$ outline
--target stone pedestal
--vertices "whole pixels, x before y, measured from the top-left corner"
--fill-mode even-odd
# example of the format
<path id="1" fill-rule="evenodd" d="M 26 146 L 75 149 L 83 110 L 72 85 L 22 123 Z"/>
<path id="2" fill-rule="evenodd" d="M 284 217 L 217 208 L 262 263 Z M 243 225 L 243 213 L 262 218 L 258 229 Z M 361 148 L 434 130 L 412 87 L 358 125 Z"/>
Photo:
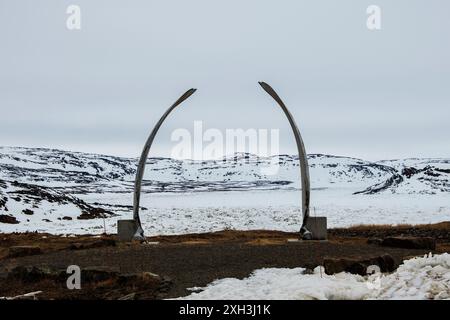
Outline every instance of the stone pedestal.
<path id="1" fill-rule="evenodd" d="M 136 221 L 132 219 L 130 220 L 118 220 L 117 227 L 117 232 L 119 241 L 121 241 L 128 242 L 133 240 L 134 236 L 136 233 L 138 227 Z"/>
<path id="2" fill-rule="evenodd" d="M 312 217 L 310 216 L 307 221 L 306 226 L 306 227 L 312 234 L 312 239 L 310 240 L 327 240 L 327 218 L 325 217 Z"/>

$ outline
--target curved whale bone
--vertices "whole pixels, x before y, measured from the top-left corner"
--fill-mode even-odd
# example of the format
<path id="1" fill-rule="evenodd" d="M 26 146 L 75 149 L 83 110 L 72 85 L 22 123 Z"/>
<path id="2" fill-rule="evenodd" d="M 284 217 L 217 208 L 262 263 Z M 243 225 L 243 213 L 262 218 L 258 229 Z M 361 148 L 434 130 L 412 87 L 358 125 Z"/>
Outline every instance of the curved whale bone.
<path id="1" fill-rule="evenodd" d="M 302 217 L 303 215 L 302 225 L 300 229 L 300 234 L 303 240 L 308 240 L 312 239 L 312 234 L 306 227 L 309 217 L 310 195 L 310 183 L 309 170 L 307 156 L 305 149 L 304 143 L 297 125 L 293 117 L 288 109 L 277 93 L 275 91 L 270 85 L 264 82 L 258 82 L 261 86 L 278 104 L 284 112 L 290 124 L 295 137 L 299 157 L 300 165 L 302 201 Z"/>
<path id="2" fill-rule="evenodd" d="M 133 239 L 138 240 L 145 240 L 144 233 L 139 215 L 140 203 L 141 187 L 146 163 L 151 146 L 156 135 L 158 131 L 162 124 L 171 112 L 179 105 L 184 101 L 190 97 L 197 89 L 191 88 L 184 93 L 175 103 L 171 105 L 156 124 L 148 138 L 145 144 L 139 160 L 138 166 L 136 174 L 135 185 L 134 190 L 133 213 L 133 218 L 136 224 L 136 232 Z"/>

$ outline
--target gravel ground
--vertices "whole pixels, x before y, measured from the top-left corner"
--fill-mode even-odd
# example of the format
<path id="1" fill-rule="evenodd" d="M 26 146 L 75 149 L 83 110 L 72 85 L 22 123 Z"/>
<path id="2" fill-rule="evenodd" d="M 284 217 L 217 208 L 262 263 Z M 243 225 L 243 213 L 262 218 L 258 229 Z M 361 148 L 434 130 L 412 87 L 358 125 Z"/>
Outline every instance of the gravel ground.
<path id="1" fill-rule="evenodd" d="M 100 238 L 86 237 L 63 238 L 49 235 L 31 234 L 2 235 L 4 245 L 32 244 L 44 247 L 43 254 L 18 258 L 0 258 L 0 274 L 7 275 L 8 271 L 17 266 L 33 266 L 65 270 L 67 266 L 75 264 L 82 268 L 103 267 L 112 268 L 122 274 L 150 272 L 163 276 L 165 280 L 164 289 L 160 292 L 156 289 L 149 295 L 143 295 L 142 298 L 170 298 L 184 296 L 189 294 L 188 288 L 204 286 L 217 279 L 229 277 L 240 278 L 247 277 L 253 270 L 268 267 L 306 267 L 311 268 L 322 264 L 324 257 L 333 257 L 366 258 L 390 253 L 397 264 L 407 257 L 426 254 L 430 250 L 407 249 L 383 247 L 373 244 L 367 244 L 367 232 L 360 228 L 352 233 L 346 229 L 342 232 L 330 230 L 330 241 L 307 241 L 291 242 L 286 239 L 295 238 L 296 234 L 273 231 L 226 231 L 214 233 L 159 237 L 148 239 L 152 241 L 158 241 L 158 244 L 118 244 L 114 246 L 107 242 L 98 248 L 74 250 L 72 245 L 82 243 L 88 248 L 90 243 L 97 243 Z M 58 295 L 43 292 L 42 298 L 102 298 L 94 294 L 96 289 L 89 285 L 84 297 L 83 290 L 76 293 L 58 286 Z M 21 283 L 11 283 L 11 280 L 0 279 L 0 296 L 24 293 L 37 288 Z M 442 242 L 437 247 L 436 253 L 448 251 L 448 243 Z M 133 292 L 133 288 L 125 287 L 115 297 Z M 385 227 L 385 235 L 392 235 L 392 227 Z M 52 285 L 47 285 L 44 289 L 52 291 Z M 380 226 L 377 236 L 384 235 Z M 401 233 L 407 235 L 402 228 Z M 122 289 L 115 286 L 114 290 Z"/>

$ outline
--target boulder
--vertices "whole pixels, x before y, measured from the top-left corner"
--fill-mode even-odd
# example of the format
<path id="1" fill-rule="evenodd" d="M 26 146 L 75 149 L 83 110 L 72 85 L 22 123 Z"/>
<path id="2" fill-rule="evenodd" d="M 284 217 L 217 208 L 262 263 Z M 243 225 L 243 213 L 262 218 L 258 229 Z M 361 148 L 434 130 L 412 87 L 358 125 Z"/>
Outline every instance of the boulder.
<path id="1" fill-rule="evenodd" d="M 25 283 L 35 283 L 41 281 L 45 279 L 56 279 L 60 276 L 58 271 L 43 267 L 29 266 L 17 266 L 11 270 L 8 274 L 7 278 L 21 281 Z"/>
<path id="2" fill-rule="evenodd" d="M 11 224 L 18 224 L 19 222 L 15 217 L 10 215 L 0 214 L 0 223 Z"/>
<path id="3" fill-rule="evenodd" d="M 98 266 L 91 266 L 93 267 L 89 267 L 83 268 L 81 269 L 82 279 L 83 281 L 90 282 L 99 282 L 118 278 L 120 274 L 120 269 L 116 267 Z"/>
<path id="4" fill-rule="evenodd" d="M 381 272 L 391 272 L 396 269 L 396 265 L 394 260 L 392 256 L 386 254 L 384 255 L 375 257 L 367 258 L 342 258 L 338 259 L 334 258 L 325 258 L 323 264 L 325 269 L 325 273 L 329 275 L 342 272 L 347 272 L 362 275 L 362 276 L 367 275 L 368 267 L 375 265 L 379 267 Z"/>
<path id="5" fill-rule="evenodd" d="M 37 246 L 13 246 L 9 248 L 9 250 L 8 257 L 13 258 L 26 256 L 35 255 L 41 254 L 42 252 L 41 248 Z"/>
<path id="6" fill-rule="evenodd" d="M 410 249 L 420 249 L 435 250 L 436 246 L 436 240 L 431 237 L 386 237 L 381 243 L 382 246 L 391 247 L 403 248 Z"/>
<path id="7" fill-rule="evenodd" d="M 29 209 L 26 209 L 22 210 L 22 213 L 26 215 L 33 215 L 34 213 L 34 211 Z"/>
<path id="8" fill-rule="evenodd" d="M 379 238 L 369 238 L 367 241 L 368 244 L 372 244 L 379 245 L 381 244 L 383 240 Z"/>
<path id="9" fill-rule="evenodd" d="M 116 241 L 113 239 L 101 239 L 90 243 L 75 243 L 71 244 L 68 248 L 70 250 L 81 250 L 88 249 L 105 247 L 116 246 Z"/>

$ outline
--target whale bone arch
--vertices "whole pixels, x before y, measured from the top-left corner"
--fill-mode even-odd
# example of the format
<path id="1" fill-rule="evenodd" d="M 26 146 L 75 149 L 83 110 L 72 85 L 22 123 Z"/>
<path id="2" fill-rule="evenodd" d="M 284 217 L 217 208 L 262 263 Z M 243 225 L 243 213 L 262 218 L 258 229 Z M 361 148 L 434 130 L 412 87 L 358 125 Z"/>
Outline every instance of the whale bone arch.
<path id="1" fill-rule="evenodd" d="M 271 86 L 264 82 L 258 82 L 261 86 L 279 105 L 287 117 L 293 132 L 296 142 L 300 164 L 301 184 L 302 212 L 303 218 L 300 233 L 303 239 L 312 239 L 311 232 L 305 228 L 309 217 L 310 195 L 310 185 L 309 168 L 304 143 L 297 125 L 289 110 L 279 96 Z M 135 181 L 133 205 L 133 218 L 137 227 L 134 239 L 139 240 L 144 240 L 145 238 L 139 214 L 141 189 L 144 172 L 146 163 L 151 146 L 158 131 L 162 124 L 171 112 L 184 101 L 190 97 L 197 89 L 191 88 L 184 93 L 175 103 L 171 105 L 156 124 L 148 138 L 145 144 L 139 160 Z"/>

